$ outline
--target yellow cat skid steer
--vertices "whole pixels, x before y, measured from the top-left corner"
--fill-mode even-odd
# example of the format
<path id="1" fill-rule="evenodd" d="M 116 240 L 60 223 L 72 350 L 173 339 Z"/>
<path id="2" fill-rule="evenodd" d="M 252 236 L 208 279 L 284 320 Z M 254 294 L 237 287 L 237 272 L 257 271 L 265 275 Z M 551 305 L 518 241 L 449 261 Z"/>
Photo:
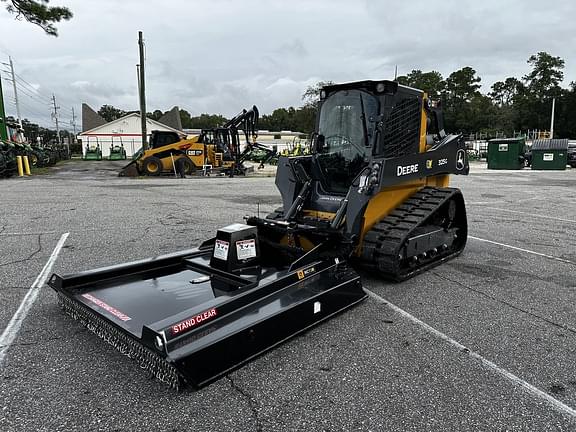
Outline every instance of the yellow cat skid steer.
<path id="1" fill-rule="evenodd" d="M 253 106 L 250 110 L 244 109 L 237 115 L 220 127 L 202 130 L 200 135 L 187 139 L 175 132 L 165 131 L 153 131 L 150 138 L 150 149 L 138 151 L 132 161 L 122 169 L 119 175 L 132 177 L 140 175 L 157 176 L 177 172 L 183 175 L 189 175 L 201 170 L 204 172 L 221 173 L 232 176 L 246 174 L 248 169 L 243 165 L 251 150 L 257 149 L 265 151 L 268 159 L 275 157 L 275 152 L 256 142 L 259 113 L 257 107 Z M 239 128 L 241 128 L 245 137 L 245 147 L 243 150 Z"/>
<path id="2" fill-rule="evenodd" d="M 157 176 L 164 174 L 174 174 L 175 171 L 181 174 L 190 175 L 199 170 L 203 170 L 205 166 L 210 166 L 214 172 L 231 170 L 235 165 L 235 161 L 230 155 L 226 148 L 222 148 L 213 143 L 207 143 L 203 141 L 204 134 L 185 139 L 175 132 L 163 131 L 152 131 L 149 149 L 144 151 L 140 150 L 135 156 L 133 160 L 120 171 L 119 176 L 133 177 L 138 175 Z"/>

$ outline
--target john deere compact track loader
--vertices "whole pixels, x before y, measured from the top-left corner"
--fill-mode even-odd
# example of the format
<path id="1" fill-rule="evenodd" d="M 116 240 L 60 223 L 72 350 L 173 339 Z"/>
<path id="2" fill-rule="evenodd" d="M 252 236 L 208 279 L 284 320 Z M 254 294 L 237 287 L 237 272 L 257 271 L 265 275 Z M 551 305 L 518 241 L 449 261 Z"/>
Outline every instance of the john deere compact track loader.
<path id="1" fill-rule="evenodd" d="M 444 134 L 441 112 L 431 105 L 423 92 L 388 81 L 364 81 L 325 87 L 322 92 L 312 154 L 280 158 L 276 180 L 284 205 L 266 218 L 251 217 L 218 230 L 216 236 L 194 249 L 165 256 L 62 277 L 54 274 L 49 280 L 66 312 L 163 381 L 177 389 L 185 385 L 202 386 L 287 339 L 363 300 L 366 296 L 354 266 L 365 266 L 388 279 L 403 280 L 455 256 L 463 250 L 468 233 L 463 196 L 458 189 L 448 188 L 448 174 L 468 174 L 468 164 L 463 137 Z"/>

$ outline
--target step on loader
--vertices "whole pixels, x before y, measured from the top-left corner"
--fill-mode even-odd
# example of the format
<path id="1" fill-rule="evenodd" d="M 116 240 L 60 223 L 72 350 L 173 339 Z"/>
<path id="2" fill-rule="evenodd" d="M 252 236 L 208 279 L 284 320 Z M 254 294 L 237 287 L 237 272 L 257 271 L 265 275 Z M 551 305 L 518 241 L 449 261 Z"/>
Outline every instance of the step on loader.
<path id="1" fill-rule="evenodd" d="M 388 280 L 401 281 L 457 256 L 467 243 L 467 220 L 462 192 L 448 186 L 449 174 L 467 174 L 469 169 L 464 141 L 460 135 L 448 135 L 443 131 L 441 110 L 432 105 L 424 92 L 389 81 L 364 81 L 323 87 L 315 135 L 309 155 L 279 158 L 276 182 L 284 205 L 265 218 L 251 217 L 218 230 L 216 236 L 192 250 L 67 276 L 53 275 L 49 282 L 66 312 L 173 388 L 203 386 L 276 345 L 366 299 L 356 267 L 364 267 Z"/>

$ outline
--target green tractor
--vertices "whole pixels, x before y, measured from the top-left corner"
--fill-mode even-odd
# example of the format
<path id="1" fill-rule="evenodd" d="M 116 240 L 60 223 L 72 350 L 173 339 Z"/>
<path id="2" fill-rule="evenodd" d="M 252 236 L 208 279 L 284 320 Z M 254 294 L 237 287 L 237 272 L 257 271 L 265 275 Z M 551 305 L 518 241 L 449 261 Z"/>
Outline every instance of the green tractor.
<path id="1" fill-rule="evenodd" d="M 99 144 L 97 143 L 95 147 L 88 144 L 86 145 L 85 149 L 85 153 L 83 157 L 84 160 L 98 160 L 98 161 L 102 160 L 102 151 Z"/>
<path id="2" fill-rule="evenodd" d="M 260 149 L 255 149 L 250 152 L 247 159 L 260 164 L 259 168 L 263 168 L 265 163 L 272 165 L 277 165 L 279 154 L 278 156 L 276 146 L 273 146 L 273 150 L 274 154 L 272 156 L 269 151 L 264 150 Z"/>
<path id="3" fill-rule="evenodd" d="M 2 142 L 0 142 L 0 177 L 4 177 L 8 176 L 6 174 L 8 170 L 8 164 L 6 152 L 4 150 L 4 146 Z"/>
<path id="4" fill-rule="evenodd" d="M 57 162 L 61 160 L 60 151 L 59 147 L 55 144 L 51 144 L 50 146 L 45 147 L 46 152 L 49 158 L 48 166 L 54 166 Z"/>
<path id="5" fill-rule="evenodd" d="M 110 160 L 126 160 L 127 158 L 126 151 L 122 143 L 119 145 L 111 145 L 110 148 L 110 154 L 108 158 Z"/>
<path id="6" fill-rule="evenodd" d="M 50 164 L 50 156 L 48 151 L 44 147 L 37 145 L 31 145 L 31 152 L 29 156 L 29 161 L 31 166 L 36 168 L 45 167 Z"/>
<path id="7" fill-rule="evenodd" d="M 2 156 L 2 160 L 0 163 L 0 176 L 5 177 L 11 177 L 17 173 L 17 161 L 16 156 L 18 155 L 14 144 L 8 141 L 0 142 L 0 153 Z"/>

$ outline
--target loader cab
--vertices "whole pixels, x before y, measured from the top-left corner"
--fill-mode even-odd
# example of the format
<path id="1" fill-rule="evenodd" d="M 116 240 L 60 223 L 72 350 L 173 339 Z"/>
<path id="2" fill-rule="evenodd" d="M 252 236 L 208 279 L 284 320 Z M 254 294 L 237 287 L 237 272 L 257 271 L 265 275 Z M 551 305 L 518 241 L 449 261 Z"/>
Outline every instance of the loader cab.
<path id="1" fill-rule="evenodd" d="M 316 143 L 317 160 L 323 175 L 323 186 L 328 192 L 345 194 L 348 190 L 351 183 L 357 175 L 368 162 L 372 147 L 375 129 L 373 119 L 378 115 L 379 107 L 379 100 L 368 92 L 358 89 L 336 91 L 325 98 L 322 103 L 318 117 L 318 137 Z"/>
<path id="2" fill-rule="evenodd" d="M 200 142 L 210 145 L 214 145 L 218 152 L 222 153 L 224 160 L 231 160 L 233 157 L 231 149 L 232 147 L 231 138 L 229 129 L 223 128 L 215 128 L 213 129 L 203 129 L 201 132 L 201 138 Z"/>
<path id="3" fill-rule="evenodd" d="M 351 184 L 364 168 L 375 158 L 385 158 L 401 156 L 419 152 L 419 143 L 423 92 L 399 85 L 392 81 L 365 81 L 324 87 L 321 93 L 321 100 L 317 121 L 317 137 L 315 143 L 316 160 L 323 177 L 322 185 L 327 192 L 346 195 Z"/>
<path id="4" fill-rule="evenodd" d="M 153 130 L 150 139 L 150 148 L 154 149 L 175 143 L 180 141 L 181 137 L 175 132 L 167 131 L 163 131 Z"/>

